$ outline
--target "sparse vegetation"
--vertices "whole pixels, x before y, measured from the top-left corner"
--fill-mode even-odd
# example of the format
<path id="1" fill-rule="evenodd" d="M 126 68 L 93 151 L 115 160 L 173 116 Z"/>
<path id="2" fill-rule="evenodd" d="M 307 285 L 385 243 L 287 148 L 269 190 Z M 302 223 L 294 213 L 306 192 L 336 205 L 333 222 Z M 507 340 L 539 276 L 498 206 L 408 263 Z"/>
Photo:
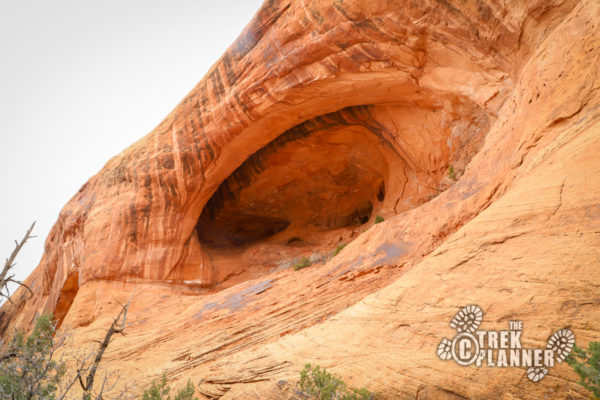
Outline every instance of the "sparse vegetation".
<path id="1" fill-rule="evenodd" d="M 311 266 L 311 262 L 309 258 L 304 256 L 305 257 L 302 257 L 300 261 L 299 261 L 293 265 L 293 269 L 296 271 L 300 270 L 307 267 Z"/>
<path id="2" fill-rule="evenodd" d="M 163 374 L 161 379 L 158 383 L 152 380 L 150 387 L 144 391 L 142 399 L 143 400 L 198 400 L 198 398 L 194 396 L 194 387 L 190 380 L 188 379 L 186 386 L 178 391 L 173 399 L 170 394 L 171 389 L 167 382 L 166 374 Z"/>
<path id="3" fill-rule="evenodd" d="M 572 353 L 567 357 L 566 361 L 580 377 L 580 381 L 578 383 L 592 393 L 595 399 L 600 399 L 600 342 L 590 342 L 587 350 L 574 346 Z"/>
<path id="4" fill-rule="evenodd" d="M 454 169 L 453 165 L 450 164 L 448 171 L 448 175 L 451 180 L 456 181 L 457 179 L 456 173 Z"/>
<path id="5" fill-rule="evenodd" d="M 66 372 L 65 363 L 55 359 L 55 350 L 63 342 L 56 342 L 53 336 L 55 331 L 51 315 L 45 314 L 38 318 L 33 331 L 27 338 L 23 331 L 17 331 L 11 340 L 2 350 L 0 365 L 0 398 L 15 400 L 38 399 L 52 399 L 61 394 L 59 385 Z"/>
<path id="6" fill-rule="evenodd" d="M 113 389 L 121 376 L 114 372 L 105 373 L 99 389 L 93 392 L 89 373 L 98 371 L 98 365 L 102 357 L 101 353 L 89 352 L 73 354 L 63 352 L 69 335 L 56 330 L 56 324 L 51 314 L 45 314 L 37 318 L 33 332 L 27 337 L 23 331 L 17 331 L 10 341 L 2 346 L 0 350 L 0 400 L 49 400 L 134 399 L 130 390 L 135 384 L 130 383 L 115 393 Z M 194 395 L 195 391 L 194 386 L 189 379 L 184 388 L 180 389 L 174 396 L 170 395 L 171 389 L 167 383 L 166 374 L 158 383 L 154 382 L 143 393 L 142 400 L 199 400 Z M 79 381 L 84 392 L 78 395 L 74 389 Z M 72 361 L 75 365 L 72 370 L 67 367 Z M 93 357 L 96 362 L 89 362 Z"/>
<path id="7" fill-rule="evenodd" d="M 65 400 L 79 398 L 83 400 L 100 399 L 123 399 L 128 398 L 132 384 L 126 382 L 124 386 L 116 388 L 121 377 L 118 371 L 105 371 L 99 385 L 94 386 L 95 376 L 100 370 L 99 365 L 113 333 L 123 333 L 128 302 L 108 330 L 98 349 L 93 348 L 88 351 L 65 352 L 70 334 L 66 332 L 56 330 L 56 323 L 51 314 L 45 314 L 37 318 L 33 332 L 26 338 L 24 331 L 17 331 L 11 340 L 0 347 L 0 399 L 21 400 Z M 81 397 L 72 393 L 78 381 L 82 391 Z M 66 367 L 70 364 L 74 364 L 72 369 Z"/>
<path id="8" fill-rule="evenodd" d="M 375 219 L 375 224 L 376 224 L 380 223 L 384 221 L 384 218 L 379 215 L 377 215 Z"/>
<path id="9" fill-rule="evenodd" d="M 94 399 L 117 400 L 134 399 L 130 389 L 136 384 L 128 381 L 118 389 L 117 384 L 121 377 L 118 371 L 105 371 L 99 383 L 94 387 L 96 375 L 101 375 L 99 366 L 114 334 L 124 334 L 129 306 L 132 298 L 120 306 L 121 310 L 107 330 L 103 339 L 96 348 L 74 352 L 66 347 L 71 334 L 65 330 L 58 331 L 56 322 L 51 314 L 43 314 L 36 319 L 34 329 L 28 337 L 23 330 L 17 330 L 9 341 L 0 340 L 0 400 L 90 400 Z M 10 283 L 22 286 L 31 293 L 31 289 L 22 282 L 15 279 L 12 273 L 16 256 L 24 245 L 32 236 L 34 222 L 20 242 L 15 241 L 15 248 L 0 272 L 0 296 L 12 303 L 8 287 Z M 143 394 L 143 400 L 199 400 L 194 397 L 195 390 L 191 381 L 172 398 L 169 394 L 171 388 L 167 385 L 166 374 L 158 384 L 153 383 Z M 81 394 L 77 395 L 73 393 L 78 381 L 81 388 Z M 66 368 L 72 364 L 72 368 Z"/>
<path id="10" fill-rule="evenodd" d="M 346 247 L 346 244 L 342 243 L 343 244 L 339 244 L 334 250 L 332 254 L 332 257 L 334 257 Z"/>
<path id="11" fill-rule="evenodd" d="M 335 375 L 328 373 L 326 369 L 322 369 L 317 365 L 313 367 L 311 364 L 306 364 L 300 375 L 299 386 L 301 391 L 310 396 L 315 400 L 372 400 L 375 398 L 374 394 L 363 388 L 360 389 L 348 388 L 346 384 L 342 379 Z"/>

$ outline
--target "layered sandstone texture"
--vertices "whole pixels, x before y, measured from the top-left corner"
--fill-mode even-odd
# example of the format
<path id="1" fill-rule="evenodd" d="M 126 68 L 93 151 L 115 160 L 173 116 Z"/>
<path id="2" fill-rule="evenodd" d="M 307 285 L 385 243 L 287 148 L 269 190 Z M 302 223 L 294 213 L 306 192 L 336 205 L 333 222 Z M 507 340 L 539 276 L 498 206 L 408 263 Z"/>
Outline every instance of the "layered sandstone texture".
<path id="1" fill-rule="evenodd" d="M 30 326 L 39 312 L 54 312 L 62 327 L 72 329 L 76 345 L 88 345 L 100 338 L 123 301 L 133 294 L 126 336 L 114 338 L 101 366 L 122 372 L 142 385 L 165 371 L 175 386 L 191 377 L 200 396 L 213 399 L 294 398 L 292 387 L 305 362 L 316 363 L 342 376 L 352 386 L 366 386 L 383 399 L 498 399 L 585 398 L 571 370 L 562 363 L 536 384 L 527 379 L 523 368 L 463 367 L 436 357 L 438 342 L 457 333 L 448 324 L 455 313 L 468 304 L 478 304 L 485 313 L 481 329 L 504 330 L 511 319 L 524 321 L 523 346 L 542 348 L 553 331 L 569 326 L 581 346 L 600 337 L 600 4 L 595 0 L 370 0 L 268 1 L 214 67 L 154 131 L 109 161 L 64 207 L 46 242 L 43 259 L 28 280 L 35 296 L 20 290 L 2 310 L 1 328 L 6 335 L 14 326 Z M 314 264 L 297 272 L 291 267 L 305 256 Z M 348 245 L 333 258 L 334 248 Z"/>

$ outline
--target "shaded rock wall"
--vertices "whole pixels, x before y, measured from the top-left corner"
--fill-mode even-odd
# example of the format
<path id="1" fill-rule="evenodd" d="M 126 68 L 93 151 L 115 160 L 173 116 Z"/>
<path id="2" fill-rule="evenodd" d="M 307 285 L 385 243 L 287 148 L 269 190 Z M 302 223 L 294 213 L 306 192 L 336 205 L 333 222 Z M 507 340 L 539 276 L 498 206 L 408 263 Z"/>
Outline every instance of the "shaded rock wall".
<path id="1" fill-rule="evenodd" d="M 129 375 L 145 382 L 165 371 L 175 381 L 192 378 L 201 394 L 215 398 L 282 398 L 277 379 L 293 380 L 306 361 L 316 362 L 341 374 L 353 385 L 367 385 L 385 398 L 506 398 L 581 397 L 581 390 L 565 379 L 573 377 L 565 366 L 556 367 L 540 384 L 529 383 L 520 369 L 466 368 L 441 362 L 434 353 L 441 338 L 451 335 L 448 321 L 462 305 L 477 303 L 485 310 L 484 325 L 491 329 L 513 318 L 525 321 L 528 345 L 541 345 L 555 329 L 569 324 L 581 343 L 599 337 L 599 194 L 593 185 L 600 177 L 597 155 L 600 145 L 597 95 L 600 9 L 595 1 L 496 1 L 366 2 L 345 0 L 305 2 L 267 1 L 251 23 L 208 74 L 154 131 L 108 162 L 66 205 L 48 238 L 43 259 L 28 281 L 36 293 L 30 300 L 23 291 L 14 295 L 19 307 L 3 307 L 2 326 L 29 325 L 40 311 L 56 311 L 76 333 L 78 345 L 92 341 L 118 307 L 115 301 L 135 292 L 127 337 L 115 339 L 105 365 L 127 370 Z M 299 272 L 281 267 L 283 261 L 307 254 L 327 254 L 339 243 L 350 243 L 338 256 Z M 450 165 L 457 166 L 457 183 L 446 176 Z M 372 226 L 375 214 L 386 216 L 386 222 Z"/>

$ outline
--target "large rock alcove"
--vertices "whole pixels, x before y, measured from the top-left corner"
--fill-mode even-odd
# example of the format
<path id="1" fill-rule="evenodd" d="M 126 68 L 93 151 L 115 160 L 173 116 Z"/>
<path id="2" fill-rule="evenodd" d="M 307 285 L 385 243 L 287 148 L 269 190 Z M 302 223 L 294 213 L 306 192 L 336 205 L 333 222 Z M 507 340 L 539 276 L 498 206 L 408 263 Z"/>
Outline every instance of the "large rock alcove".
<path id="1" fill-rule="evenodd" d="M 375 222 L 377 215 L 386 218 L 423 204 L 447 189 L 462 172 L 480 146 L 489 126 L 489 118 L 485 112 L 467 99 L 453 98 L 454 102 L 441 98 L 429 108 L 417 107 L 413 104 L 399 104 L 355 106 L 314 118 L 293 127 L 253 154 L 222 182 L 203 209 L 195 229 L 199 242 L 207 256 L 200 261 L 211 266 L 213 282 L 202 281 L 203 286 L 225 287 L 276 268 L 288 267 L 302 256 L 321 262 L 326 261 L 332 248 L 340 244 L 346 244 Z"/>
<path id="2" fill-rule="evenodd" d="M 524 347 L 544 347 L 551 333 L 568 325 L 582 346 L 599 336 L 600 195 L 596 189 L 600 171 L 596 154 L 600 154 L 600 3 L 590 0 L 301 1 L 267 0 L 245 30 L 201 81 L 152 132 L 107 162 L 67 203 L 46 240 L 44 257 L 27 281 L 34 295 L 20 289 L 1 310 L 0 331 L 5 337 L 16 327 L 29 328 L 41 312 L 55 312 L 62 327 L 73 329 L 76 348 L 94 343 L 132 293 L 126 336 L 115 338 L 101 363 L 110 370 L 121 370 L 142 386 L 165 372 L 175 387 L 191 379 L 200 395 L 207 399 L 287 398 L 305 362 L 316 363 L 342 376 L 352 387 L 366 386 L 383 399 L 495 399 L 586 398 L 569 366 L 557 364 L 541 382 L 529 382 L 522 368 L 463 367 L 435 355 L 440 341 L 455 334 L 448 322 L 465 305 L 476 304 L 484 311 L 483 329 L 505 329 L 507 321 L 524 321 Z M 316 265 L 296 271 L 290 267 L 303 256 Z M 342 244 L 348 245 L 332 259 L 332 251 Z"/>

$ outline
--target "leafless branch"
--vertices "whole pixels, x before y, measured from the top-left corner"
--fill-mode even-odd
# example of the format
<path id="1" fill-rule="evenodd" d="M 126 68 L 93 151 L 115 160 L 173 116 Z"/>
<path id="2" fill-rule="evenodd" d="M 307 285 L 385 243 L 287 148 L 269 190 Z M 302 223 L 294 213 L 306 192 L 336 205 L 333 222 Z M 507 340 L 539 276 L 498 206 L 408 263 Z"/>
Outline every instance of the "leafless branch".
<path id="1" fill-rule="evenodd" d="M 31 238 L 36 237 L 31 234 L 35 225 L 35 220 L 20 242 L 15 241 L 15 247 L 9 258 L 6 259 L 4 266 L 0 274 L 0 297 L 4 297 L 14 304 L 10 299 L 10 292 L 8 288 L 8 283 L 14 283 L 27 289 L 32 297 L 33 294 L 32 289 L 21 281 L 14 279 L 14 275 L 8 275 L 15 265 L 15 259 L 25 243 Z"/>
<path id="2" fill-rule="evenodd" d="M 84 399 L 89 400 L 118 399 L 125 400 L 131 397 L 131 385 L 123 384 L 119 372 L 102 371 L 99 367 L 102 356 L 114 333 L 121 333 L 125 329 L 127 313 L 131 298 L 126 304 L 121 306 L 121 310 L 112 323 L 100 345 L 87 348 L 75 347 L 71 341 L 72 337 L 68 329 L 55 330 L 54 324 L 52 335 L 43 337 L 31 336 L 25 341 L 18 338 L 24 338 L 23 333 L 15 333 L 11 342 L 7 344 L 0 339 L 0 365 L 18 373 L 15 384 L 10 390 L 14 397 L 14 393 L 23 394 L 25 399 L 32 399 L 37 397 L 48 383 L 56 379 L 54 397 L 58 400 L 69 400 Z M 92 391 L 95 375 L 103 375 L 103 380 L 96 384 L 96 389 Z M 79 382 L 83 390 L 81 394 L 77 389 L 76 382 Z M 33 350 L 28 350 L 24 347 L 26 342 L 28 346 L 33 346 Z M 24 367 L 32 364 L 35 368 Z M 7 397 L 0 393 L 1 398 Z"/>
<path id="3" fill-rule="evenodd" d="M 102 400 L 102 395 L 104 391 L 106 383 L 107 383 L 108 379 L 108 374 L 105 373 L 103 381 L 99 392 L 98 393 L 96 397 L 96 400 Z"/>
<path id="4" fill-rule="evenodd" d="M 132 299 L 131 295 L 126 304 L 121 304 L 121 310 L 107 331 L 103 340 L 100 344 L 93 363 L 89 370 L 85 383 L 80 373 L 79 377 L 79 381 L 82 388 L 85 392 L 91 394 L 93 387 L 95 376 L 105 351 L 110 343 L 113 334 L 118 333 L 124 334 L 123 333 L 126 324 L 127 312 Z M 102 391 L 106 382 L 106 376 L 104 383 L 103 381 Z"/>
<path id="5" fill-rule="evenodd" d="M 66 358 L 74 360 L 74 372 L 70 373 L 61 380 L 61 387 L 56 398 L 58 400 L 70 400 L 75 398 L 72 396 L 68 396 L 75 383 L 79 381 L 81 376 L 85 374 L 89 371 L 89 362 L 94 354 L 94 348 L 87 349 L 78 349 L 76 353 L 71 352 L 67 355 L 63 354 Z"/>
<path id="6" fill-rule="evenodd" d="M 131 399 L 135 398 L 132 395 L 132 390 L 133 392 L 135 388 L 135 384 L 126 384 L 126 385 L 122 387 L 120 392 L 114 396 L 113 400 Z"/>

